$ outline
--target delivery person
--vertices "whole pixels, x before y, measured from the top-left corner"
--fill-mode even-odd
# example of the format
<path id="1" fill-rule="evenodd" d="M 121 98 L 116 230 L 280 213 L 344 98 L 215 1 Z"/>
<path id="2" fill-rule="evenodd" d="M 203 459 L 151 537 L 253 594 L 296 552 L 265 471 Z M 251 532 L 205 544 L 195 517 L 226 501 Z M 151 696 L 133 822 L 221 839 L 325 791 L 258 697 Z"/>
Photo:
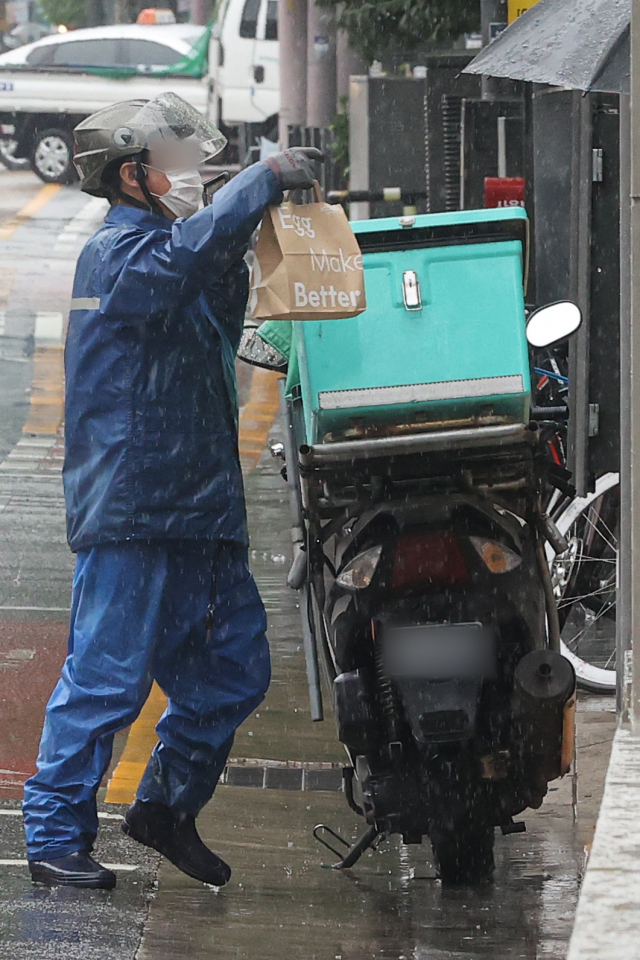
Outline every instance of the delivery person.
<path id="1" fill-rule="evenodd" d="M 66 451 L 64 474 L 69 544 L 78 555 L 73 585 L 68 657 L 47 708 L 36 773 L 25 785 L 24 813 L 30 871 L 33 881 L 84 887 L 114 887 L 115 875 L 90 857 L 97 831 L 96 793 L 110 761 L 114 733 L 135 721 L 155 679 L 168 697 L 168 706 L 157 727 L 158 740 L 122 828 L 130 837 L 161 852 L 186 874 L 215 886 L 229 881 L 230 869 L 198 836 L 194 819 L 212 795 L 229 753 L 236 728 L 262 700 L 270 680 L 264 609 L 248 567 L 245 509 L 237 445 L 237 407 L 234 364 L 249 289 L 243 254 L 267 204 L 279 202 L 285 189 L 310 186 L 318 150 L 292 149 L 245 169 L 204 207 L 198 165 L 214 157 L 226 144 L 220 132 L 183 100 L 170 92 L 153 99 L 121 102 L 95 113 L 76 128 L 76 163 L 84 191 L 112 202 L 104 225 L 86 245 L 77 265 L 66 348 Z"/>

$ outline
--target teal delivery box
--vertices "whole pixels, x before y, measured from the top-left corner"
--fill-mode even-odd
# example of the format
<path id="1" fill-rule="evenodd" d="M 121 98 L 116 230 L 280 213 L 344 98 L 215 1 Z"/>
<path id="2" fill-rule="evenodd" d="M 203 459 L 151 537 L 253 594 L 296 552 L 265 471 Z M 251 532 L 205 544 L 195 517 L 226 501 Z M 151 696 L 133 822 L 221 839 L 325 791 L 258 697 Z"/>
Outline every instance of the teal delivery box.
<path id="1" fill-rule="evenodd" d="M 530 382 L 528 349 L 525 333 L 523 277 L 526 261 L 528 219 L 521 207 L 360 221 L 352 224 L 363 252 L 367 308 L 359 317 L 342 320 L 296 322 L 294 330 L 308 443 L 339 441 L 351 437 L 503 423 L 525 423 L 529 420 Z"/>

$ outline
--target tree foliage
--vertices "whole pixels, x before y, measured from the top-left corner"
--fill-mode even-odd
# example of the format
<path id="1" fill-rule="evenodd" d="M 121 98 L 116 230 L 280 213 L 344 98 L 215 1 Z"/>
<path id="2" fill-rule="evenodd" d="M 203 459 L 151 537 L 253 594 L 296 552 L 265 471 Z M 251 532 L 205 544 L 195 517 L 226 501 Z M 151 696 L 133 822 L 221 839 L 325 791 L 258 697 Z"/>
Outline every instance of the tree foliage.
<path id="1" fill-rule="evenodd" d="M 352 47 L 360 52 L 368 62 L 381 58 L 389 51 L 408 53 L 429 43 L 447 42 L 463 33 L 478 29 L 480 20 L 480 0 L 317 0 L 322 6 L 337 6 L 339 13 L 339 24 L 348 34 Z"/>
<path id="2" fill-rule="evenodd" d="M 70 28 L 77 28 L 85 26 L 87 22 L 87 0 L 39 0 L 39 6 L 46 20 L 54 26 L 63 24 Z"/>

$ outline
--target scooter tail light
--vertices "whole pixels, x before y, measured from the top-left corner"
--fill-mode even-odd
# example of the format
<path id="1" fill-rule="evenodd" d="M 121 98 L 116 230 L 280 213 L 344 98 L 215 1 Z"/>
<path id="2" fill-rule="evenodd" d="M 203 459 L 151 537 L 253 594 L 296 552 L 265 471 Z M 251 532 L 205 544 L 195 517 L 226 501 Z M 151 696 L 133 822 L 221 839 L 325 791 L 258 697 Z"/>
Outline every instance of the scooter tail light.
<path id="1" fill-rule="evenodd" d="M 451 531 L 444 532 L 426 532 L 403 535 L 397 540 L 394 550 L 391 577 L 391 589 L 399 591 L 418 586 L 432 585 L 441 586 L 458 586 L 468 583 L 468 567 L 459 540 Z"/>
<path id="2" fill-rule="evenodd" d="M 352 559 L 337 576 L 336 581 L 343 589 L 350 590 L 364 589 L 370 586 L 378 566 L 382 552 L 382 546 L 378 545 L 362 552 Z"/>
<path id="3" fill-rule="evenodd" d="M 499 542 L 485 538 L 473 536 L 469 538 L 474 548 L 488 570 L 494 574 L 501 574 L 513 571 L 522 563 L 522 558 L 514 551 Z"/>

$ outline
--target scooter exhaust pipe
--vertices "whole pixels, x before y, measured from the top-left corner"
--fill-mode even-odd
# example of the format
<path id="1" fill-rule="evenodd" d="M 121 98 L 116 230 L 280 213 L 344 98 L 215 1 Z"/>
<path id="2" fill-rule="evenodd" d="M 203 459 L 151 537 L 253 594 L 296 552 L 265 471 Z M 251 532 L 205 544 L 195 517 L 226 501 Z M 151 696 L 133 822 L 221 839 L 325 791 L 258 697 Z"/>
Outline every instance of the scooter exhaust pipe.
<path id="1" fill-rule="evenodd" d="M 524 753 L 539 774 L 548 782 L 568 773 L 573 757 L 573 719 L 575 711 L 576 680 L 573 666 L 565 657 L 553 650 L 536 650 L 521 659 L 515 670 L 512 709 L 524 742 Z"/>

